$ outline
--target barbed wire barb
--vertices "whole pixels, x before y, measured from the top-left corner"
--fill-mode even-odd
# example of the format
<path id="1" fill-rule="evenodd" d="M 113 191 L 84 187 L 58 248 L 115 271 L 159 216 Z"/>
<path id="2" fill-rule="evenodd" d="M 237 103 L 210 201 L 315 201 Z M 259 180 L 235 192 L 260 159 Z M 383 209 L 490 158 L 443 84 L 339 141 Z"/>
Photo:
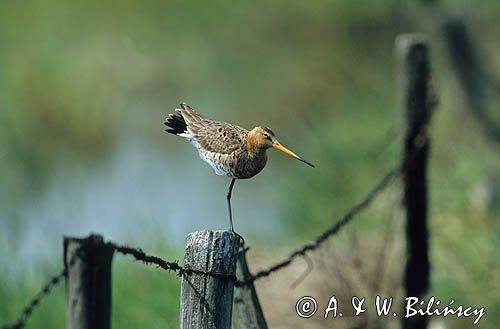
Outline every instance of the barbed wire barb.
<path id="1" fill-rule="evenodd" d="M 134 248 L 126 246 L 122 246 L 112 242 L 107 243 L 116 251 L 124 255 L 130 255 L 134 257 L 137 261 L 140 261 L 148 265 L 156 265 L 164 270 L 176 272 L 178 277 L 185 275 L 191 275 L 192 273 L 196 273 L 220 277 L 227 279 L 236 281 L 236 276 L 231 274 L 216 272 L 210 272 L 196 269 L 192 268 L 189 264 L 185 264 L 181 266 L 178 261 L 166 261 L 159 257 L 146 254 L 145 252 L 138 248 Z"/>

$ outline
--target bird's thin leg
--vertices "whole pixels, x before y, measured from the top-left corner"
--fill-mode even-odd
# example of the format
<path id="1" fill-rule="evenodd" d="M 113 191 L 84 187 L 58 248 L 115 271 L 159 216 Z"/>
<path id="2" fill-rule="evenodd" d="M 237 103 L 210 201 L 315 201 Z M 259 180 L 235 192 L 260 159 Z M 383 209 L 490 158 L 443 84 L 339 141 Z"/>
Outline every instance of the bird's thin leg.
<path id="1" fill-rule="evenodd" d="M 235 182 L 236 178 L 232 178 L 229 188 L 227 196 L 227 201 L 229 214 L 230 228 L 229 230 L 233 233 L 240 237 L 244 245 L 244 239 L 241 235 L 234 231 L 234 228 L 232 218 L 231 198 L 232 192 Z"/>
<path id="2" fill-rule="evenodd" d="M 230 184 L 227 196 L 227 201 L 229 213 L 230 229 L 231 232 L 234 232 L 234 229 L 232 219 L 231 199 L 232 192 L 235 182 L 235 178 L 233 178 Z"/>

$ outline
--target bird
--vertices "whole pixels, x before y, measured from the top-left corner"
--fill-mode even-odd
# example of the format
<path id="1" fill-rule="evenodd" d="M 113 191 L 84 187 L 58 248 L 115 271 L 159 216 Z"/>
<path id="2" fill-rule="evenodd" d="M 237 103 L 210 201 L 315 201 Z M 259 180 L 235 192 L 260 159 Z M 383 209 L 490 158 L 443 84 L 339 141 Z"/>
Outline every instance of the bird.
<path id="1" fill-rule="evenodd" d="M 231 180 L 226 198 L 229 216 L 230 231 L 243 238 L 234 231 L 231 204 L 232 192 L 236 179 L 248 179 L 253 177 L 263 170 L 267 162 L 267 156 L 266 151 L 270 148 L 274 148 L 312 167 L 312 164 L 284 146 L 276 139 L 275 134 L 271 128 L 264 126 L 257 126 L 249 131 L 241 127 L 224 122 L 208 119 L 186 103 L 182 102 L 179 108 L 174 108 L 174 113 L 167 116 L 164 123 L 167 127 L 166 132 L 185 138 L 197 149 L 199 156 L 211 166 L 217 175 L 230 177 Z"/>

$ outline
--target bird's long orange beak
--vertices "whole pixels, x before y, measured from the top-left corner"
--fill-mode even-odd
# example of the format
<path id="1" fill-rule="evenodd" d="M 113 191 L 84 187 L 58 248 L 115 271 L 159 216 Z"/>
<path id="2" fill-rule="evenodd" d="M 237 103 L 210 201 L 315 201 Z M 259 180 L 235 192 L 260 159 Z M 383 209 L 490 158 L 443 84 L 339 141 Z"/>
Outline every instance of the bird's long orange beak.
<path id="1" fill-rule="evenodd" d="M 303 162 L 312 167 L 314 167 L 314 165 L 307 161 L 302 158 L 293 152 L 282 145 L 276 140 L 275 140 L 272 145 L 275 148 L 281 151 L 298 160 Z"/>

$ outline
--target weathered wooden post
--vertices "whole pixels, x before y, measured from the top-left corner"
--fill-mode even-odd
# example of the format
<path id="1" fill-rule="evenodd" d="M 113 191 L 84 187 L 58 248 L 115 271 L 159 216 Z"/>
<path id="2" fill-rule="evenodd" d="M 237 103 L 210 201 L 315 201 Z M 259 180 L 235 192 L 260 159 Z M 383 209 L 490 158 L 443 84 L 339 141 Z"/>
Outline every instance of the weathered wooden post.
<path id="1" fill-rule="evenodd" d="M 407 296 L 422 298 L 429 288 L 430 275 L 429 248 L 427 222 L 427 163 L 430 143 L 427 132 L 432 110 L 434 104 L 429 83 L 430 78 L 429 53 L 426 38 L 421 34 L 404 34 L 397 37 L 396 42 L 396 55 L 398 67 L 398 78 L 400 110 L 404 113 L 405 133 L 403 156 L 404 194 L 404 203 L 406 215 L 407 260 L 404 281 Z M 403 328 L 408 329 L 427 328 L 427 317 L 421 316 L 414 316 L 410 318 L 403 318 Z"/>
<path id="2" fill-rule="evenodd" d="M 234 328 L 241 329 L 267 329 L 268 327 L 261 308 L 253 283 L 235 289 L 234 304 L 235 309 L 234 312 L 236 316 L 233 319 Z M 246 250 L 241 249 L 238 256 L 237 268 L 236 272 L 238 277 L 244 279 L 249 277 L 250 273 L 246 259 Z"/>
<path id="3" fill-rule="evenodd" d="M 68 312 L 67 329 L 110 329 L 111 296 L 111 266 L 114 249 L 104 241 L 101 235 L 91 235 L 86 238 L 64 238 L 64 262 L 67 274 L 66 281 L 67 290 Z"/>
<path id="4" fill-rule="evenodd" d="M 181 329 L 231 329 L 231 323 L 234 286 L 235 282 L 236 262 L 241 239 L 235 234 L 227 231 L 199 231 L 188 234 L 184 259 L 184 265 L 193 270 L 190 275 L 183 275 L 181 285 Z"/>

